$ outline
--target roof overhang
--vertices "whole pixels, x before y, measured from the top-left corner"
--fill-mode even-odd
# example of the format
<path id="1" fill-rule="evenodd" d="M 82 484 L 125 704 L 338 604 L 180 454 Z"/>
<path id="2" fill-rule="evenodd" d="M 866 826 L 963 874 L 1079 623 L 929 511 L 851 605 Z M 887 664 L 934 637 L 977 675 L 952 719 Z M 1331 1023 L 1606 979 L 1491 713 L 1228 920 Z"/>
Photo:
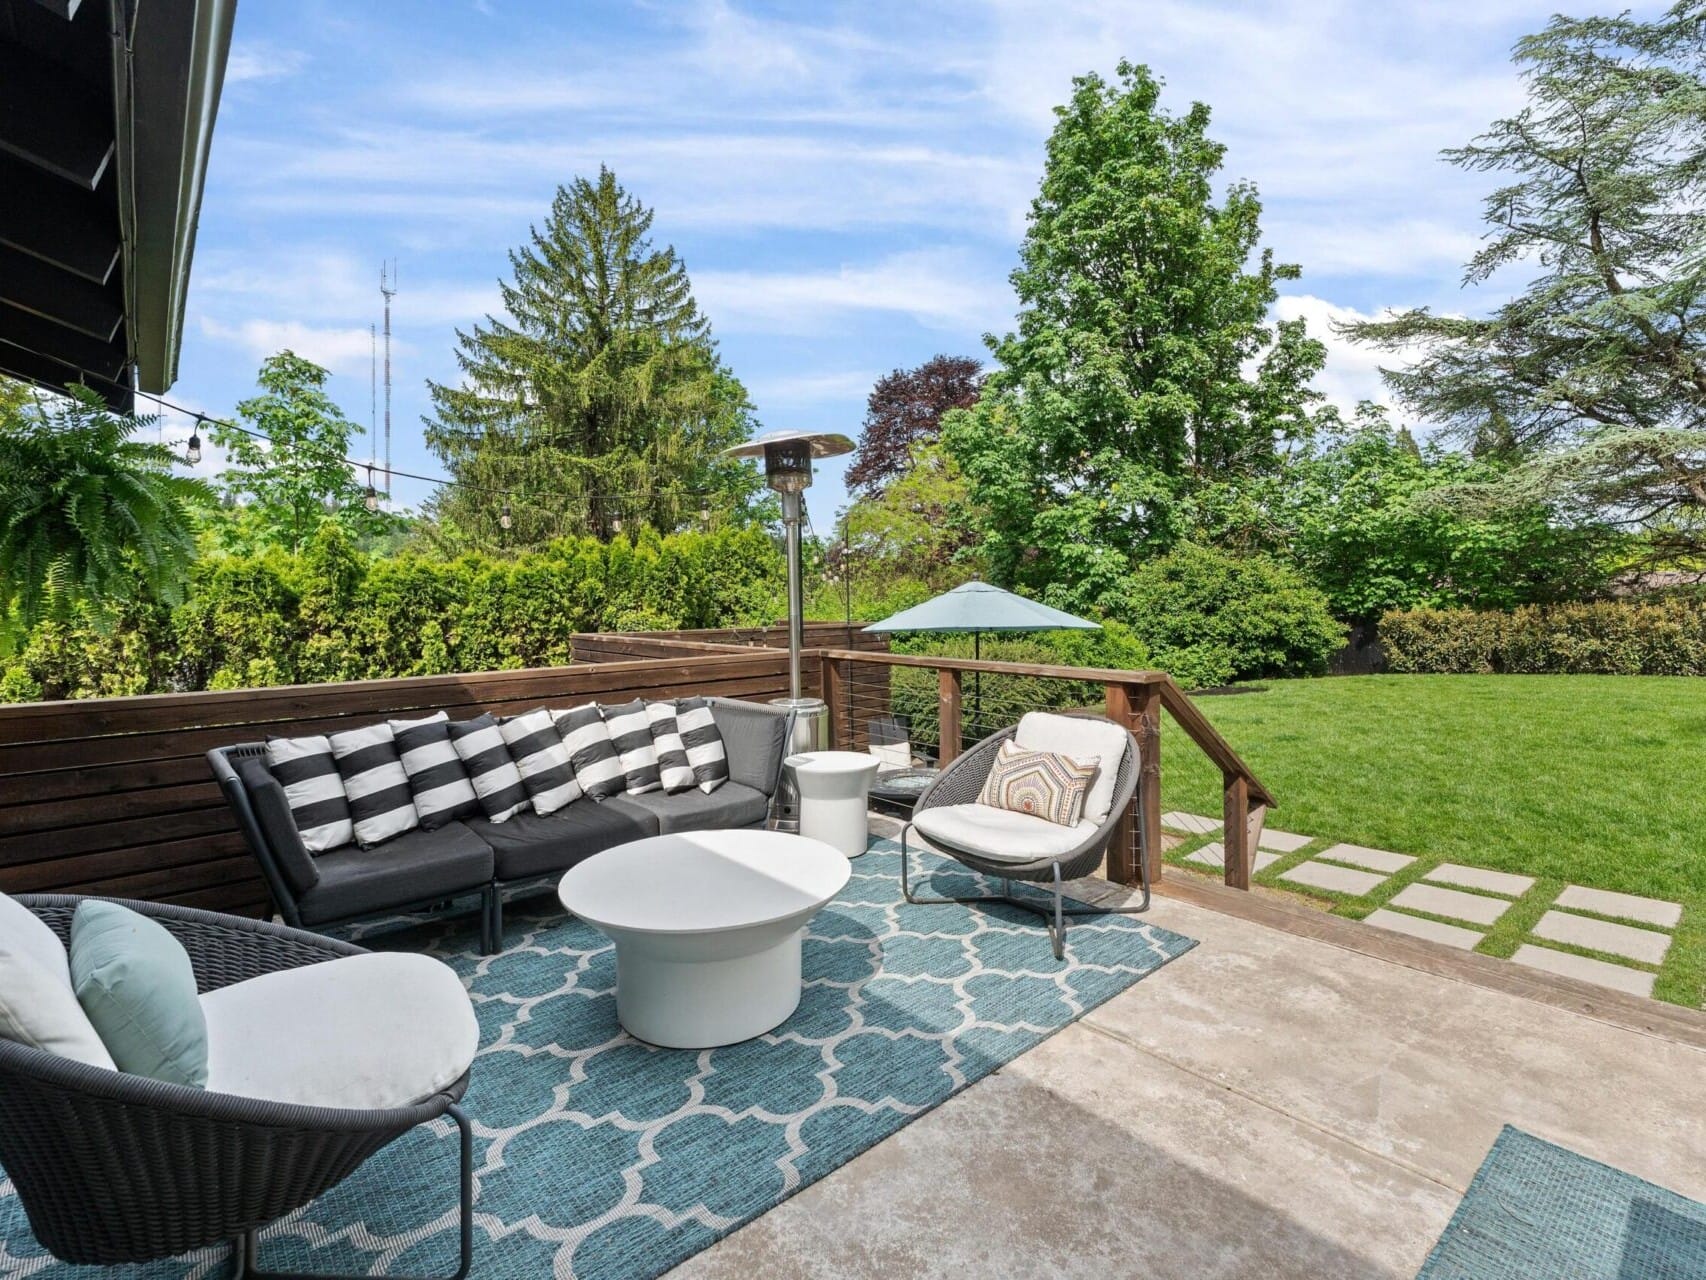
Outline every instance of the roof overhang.
<path id="1" fill-rule="evenodd" d="M 175 381 L 196 226 L 236 5 L 228 0 L 0 0 L 0 371 L 57 389 L 85 380 L 119 409 L 131 408 L 130 387 L 161 394 Z"/>

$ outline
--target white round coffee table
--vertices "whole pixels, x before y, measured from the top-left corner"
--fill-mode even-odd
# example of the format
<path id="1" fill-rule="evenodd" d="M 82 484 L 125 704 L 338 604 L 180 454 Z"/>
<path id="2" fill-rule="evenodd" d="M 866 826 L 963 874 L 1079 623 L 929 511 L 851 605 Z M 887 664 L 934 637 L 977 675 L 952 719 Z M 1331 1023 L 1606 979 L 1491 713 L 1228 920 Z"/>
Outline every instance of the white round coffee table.
<path id="1" fill-rule="evenodd" d="M 775 1027 L 792 1015 L 801 997 L 801 944 L 805 925 L 851 878 L 847 859 L 836 849 L 815 839 L 764 830 L 730 830 L 671 834 L 639 840 L 603 851 L 570 869 L 560 881 L 559 896 L 566 909 L 613 939 L 616 951 L 618 1019 L 638 1039 L 664 1047 L 707 1048 L 750 1039 Z"/>
<path id="2" fill-rule="evenodd" d="M 795 773 L 800 797 L 800 834 L 835 845 L 848 858 L 860 857 L 867 849 L 869 791 L 882 762 L 871 754 L 846 751 L 816 751 L 789 756 L 783 764 Z"/>

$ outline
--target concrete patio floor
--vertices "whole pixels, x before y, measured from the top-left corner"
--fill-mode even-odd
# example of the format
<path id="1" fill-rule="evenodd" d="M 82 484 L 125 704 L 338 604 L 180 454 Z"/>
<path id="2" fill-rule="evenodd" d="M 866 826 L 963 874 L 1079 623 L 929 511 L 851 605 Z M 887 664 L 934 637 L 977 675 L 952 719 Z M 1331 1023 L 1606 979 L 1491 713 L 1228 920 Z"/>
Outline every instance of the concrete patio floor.
<path id="1" fill-rule="evenodd" d="M 1195 950 L 669 1274 L 682 1280 L 809 1275 L 844 1280 L 978 1274 L 1049 1277 L 1414 1277 L 1504 1123 L 1508 1123 L 1697 1199 L 1706 1199 L 1706 1018 L 1339 920 L 1321 924 L 1184 884 L 1155 899 L 1151 920 L 1200 941 Z M 1104 881 L 1080 881 L 1074 891 L 1087 899 L 1124 893 Z"/>

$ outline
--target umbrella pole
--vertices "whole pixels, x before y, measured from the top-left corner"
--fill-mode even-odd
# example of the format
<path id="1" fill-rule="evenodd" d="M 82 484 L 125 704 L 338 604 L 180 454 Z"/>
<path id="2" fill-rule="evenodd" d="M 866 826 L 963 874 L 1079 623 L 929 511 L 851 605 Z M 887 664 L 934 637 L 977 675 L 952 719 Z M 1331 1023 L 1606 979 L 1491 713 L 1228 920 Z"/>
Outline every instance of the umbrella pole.
<path id="1" fill-rule="evenodd" d="M 974 736 L 981 735 L 981 671 L 974 671 L 974 707 L 973 718 Z M 974 661 L 981 659 L 981 631 L 974 631 Z"/>

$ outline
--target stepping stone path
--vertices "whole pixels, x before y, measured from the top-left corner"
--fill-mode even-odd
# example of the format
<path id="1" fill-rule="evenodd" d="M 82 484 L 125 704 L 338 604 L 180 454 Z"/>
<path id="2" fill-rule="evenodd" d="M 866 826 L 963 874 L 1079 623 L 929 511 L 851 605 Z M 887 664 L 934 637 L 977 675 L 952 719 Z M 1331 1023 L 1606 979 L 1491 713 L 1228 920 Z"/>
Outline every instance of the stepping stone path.
<path id="1" fill-rule="evenodd" d="M 1515 963 L 1644 997 L 1651 997 L 1655 974 L 1595 959 L 1531 944 L 1522 944 L 1512 957 Z"/>
<path id="2" fill-rule="evenodd" d="M 1484 935 L 1478 931 L 1381 908 L 1365 917 L 1365 922 L 1392 931 L 1454 947 L 1463 950 L 1473 950 Z"/>
<path id="3" fill-rule="evenodd" d="M 1414 857 L 1343 843 L 1333 845 L 1316 856 L 1323 858 L 1349 864 L 1388 875 L 1401 870 L 1415 861 Z"/>
<path id="4" fill-rule="evenodd" d="M 1531 877 L 1464 866 L 1452 863 L 1443 863 L 1424 874 L 1424 880 L 1481 890 L 1513 898 L 1519 897 L 1533 887 L 1535 879 Z"/>
<path id="5" fill-rule="evenodd" d="M 1338 866 L 1315 860 L 1309 860 L 1279 874 L 1281 880 L 1354 896 L 1365 895 L 1385 882 L 1388 876 Z"/>
<path id="6" fill-rule="evenodd" d="M 1224 845 L 1222 841 L 1214 841 L 1187 855 L 1185 860 L 1207 866 L 1223 869 L 1225 864 Z M 1254 870 L 1261 871 L 1280 859 L 1281 854 L 1258 849 L 1254 861 Z"/>
<path id="7" fill-rule="evenodd" d="M 1204 835 L 1218 832 L 1223 824 L 1221 819 L 1201 816 L 1179 811 L 1162 813 L 1161 824 L 1164 829 L 1191 835 Z"/>
<path id="8" fill-rule="evenodd" d="M 1258 844 L 1259 849 L 1271 850 L 1278 854 L 1288 854 L 1298 851 L 1310 843 L 1313 837 L 1264 828 Z"/>
<path id="9" fill-rule="evenodd" d="M 1669 934 L 1553 910 L 1547 912 L 1535 926 L 1533 932 L 1536 937 L 1557 941 L 1654 965 L 1661 964 L 1671 942 Z"/>
<path id="10" fill-rule="evenodd" d="M 1418 882 L 1407 886 L 1392 899 L 1389 905 L 1483 925 L 1492 925 L 1512 906 L 1511 901 Z"/>
<path id="11" fill-rule="evenodd" d="M 1602 915 L 1637 921 L 1671 930 L 1680 922 L 1682 910 L 1681 904 L 1621 893 L 1598 890 L 1571 885 L 1559 895 L 1556 905 L 1563 908 L 1591 912 Z"/>

